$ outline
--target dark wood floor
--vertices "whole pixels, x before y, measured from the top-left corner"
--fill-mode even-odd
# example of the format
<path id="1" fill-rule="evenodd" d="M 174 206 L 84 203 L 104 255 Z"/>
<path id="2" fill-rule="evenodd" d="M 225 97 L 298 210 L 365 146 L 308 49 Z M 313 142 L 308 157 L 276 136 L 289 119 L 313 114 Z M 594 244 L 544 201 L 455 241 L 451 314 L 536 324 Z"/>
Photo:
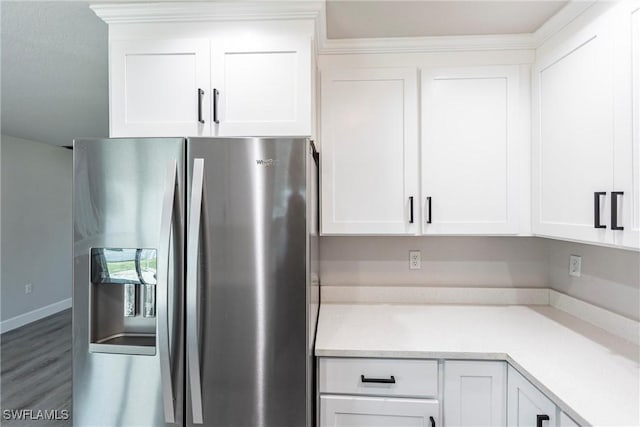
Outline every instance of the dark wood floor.
<path id="1" fill-rule="evenodd" d="M 71 426 L 71 420 L 63 421 L 40 420 L 14 421 L 6 420 L 6 410 L 31 409 L 35 417 L 38 410 L 50 410 L 67 411 L 71 415 L 72 377 L 72 353 L 71 308 L 64 311 L 8 332 L 1 335 L 0 348 L 0 397 L 0 425 L 5 426 Z"/>

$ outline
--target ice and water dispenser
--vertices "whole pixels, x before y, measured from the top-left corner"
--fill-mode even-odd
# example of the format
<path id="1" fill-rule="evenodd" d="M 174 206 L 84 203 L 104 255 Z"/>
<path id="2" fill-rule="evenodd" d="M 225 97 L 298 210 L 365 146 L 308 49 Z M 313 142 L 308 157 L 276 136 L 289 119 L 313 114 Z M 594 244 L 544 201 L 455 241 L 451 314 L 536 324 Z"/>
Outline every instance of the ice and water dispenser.
<path id="1" fill-rule="evenodd" d="M 89 318 L 90 337 L 89 352 L 149 355 L 155 355 L 156 337 L 156 277 L 157 257 L 155 249 L 127 248 L 91 248 L 91 276 Z"/>

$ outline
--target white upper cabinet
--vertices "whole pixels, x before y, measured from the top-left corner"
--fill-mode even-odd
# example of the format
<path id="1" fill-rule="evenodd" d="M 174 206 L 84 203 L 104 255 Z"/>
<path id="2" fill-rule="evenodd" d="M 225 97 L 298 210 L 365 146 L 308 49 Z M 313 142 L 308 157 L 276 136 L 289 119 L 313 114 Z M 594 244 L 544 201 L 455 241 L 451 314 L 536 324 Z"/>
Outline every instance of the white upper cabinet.
<path id="1" fill-rule="evenodd" d="M 533 200 L 532 225 L 534 233 L 539 235 L 600 244 L 637 248 L 640 225 L 638 210 L 638 122 L 637 85 L 639 72 L 637 62 L 639 47 L 637 36 L 638 18 L 630 0 L 614 6 L 607 4 L 598 4 L 538 49 L 538 58 L 533 70 L 533 145 L 532 182 Z"/>
<path id="2" fill-rule="evenodd" d="M 536 208 L 533 213 L 534 232 L 538 234 L 597 242 L 607 242 L 610 237 L 606 229 L 609 223 L 609 193 L 613 184 L 613 89 L 611 36 L 604 22 L 600 20 L 587 26 L 536 64 L 533 77 L 535 101 L 533 134 L 534 142 L 534 204 Z M 600 213 L 599 223 L 604 227 L 596 228 L 596 212 Z"/>
<path id="3" fill-rule="evenodd" d="M 617 32 L 615 47 L 615 74 L 614 78 L 615 100 L 614 113 L 616 118 L 615 139 L 613 190 L 622 194 L 612 196 L 611 203 L 617 202 L 618 226 L 624 229 L 612 231 L 614 245 L 632 248 L 640 248 L 640 1 L 623 3 L 617 11 L 616 22 L 620 22 L 615 27 Z"/>
<path id="4" fill-rule="evenodd" d="M 312 81 L 314 62 L 312 56 L 312 24 L 308 21 L 279 21 L 271 19 L 262 21 L 257 19 L 251 22 L 226 20 L 222 22 L 137 23 L 110 27 L 110 137 L 192 136 L 311 136 L 314 92 Z M 234 8 L 233 4 L 204 4 L 183 9 L 184 14 L 193 14 L 190 8 L 202 8 L 217 17 L 209 8 Z M 229 14 L 242 12 L 242 7 L 236 6 Z M 138 19 L 153 19 L 158 16 L 152 14 Z M 153 13 L 153 8 L 140 7 L 147 13 Z"/>
<path id="5" fill-rule="evenodd" d="M 223 37 L 212 41 L 211 65 L 213 89 L 218 91 L 215 113 L 217 120 L 215 134 L 221 136 L 264 136 L 295 135 L 306 136 L 311 134 L 311 39 L 271 38 L 253 34 L 251 37 Z"/>
<path id="6" fill-rule="evenodd" d="M 322 192 L 321 227 L 323 234 L 418 234 L 420 220 L 418 184 L 418 127 L 417 70 L 413 68 L 361 68 L 323 71 L 321 84 Z"/>
<path id="7" fill-rule="evenodd" d="M 479 66 L 454 68 L 430 68 L 422 71 L 421 126 L 416 120 L 418 105 L 415 82 L 416 70 L 412 68 L 381 68 L 331 69 L 322 73 L 321 120 L 322 154 L 322 230 L 324 234 L 376 234 L 507 235 L 520 233 L 522 194 L 522 151 L 526 148 L 520 116 L 529 110 L 521 111 L 519 66 Z M 421 145 L 416 141 L 419 129 L 421 133 Z"/>
<path id="8" fill-rule="evenodd" d="M 208 96 L 210 92 L 209 63 L 209 39 L 175 39 L 171 40 L 146 40 L 114 41 L 110 43 L 110 137 L 194 136 L 209 135 L 210 129 L 208 121 L 210 105 Z"/>
<path id="9" fill-rule="evenodd" d="M 451 69 L 429 69 L 422 73 L 422 141 L 421 148 L 422 204 L 422 229 L 424 234 L 517 234 L 519 230 L 519 166 L 522 134 L 519 130 L 518 66 L 497 66 L 493 67 L 471 67 Z"/>

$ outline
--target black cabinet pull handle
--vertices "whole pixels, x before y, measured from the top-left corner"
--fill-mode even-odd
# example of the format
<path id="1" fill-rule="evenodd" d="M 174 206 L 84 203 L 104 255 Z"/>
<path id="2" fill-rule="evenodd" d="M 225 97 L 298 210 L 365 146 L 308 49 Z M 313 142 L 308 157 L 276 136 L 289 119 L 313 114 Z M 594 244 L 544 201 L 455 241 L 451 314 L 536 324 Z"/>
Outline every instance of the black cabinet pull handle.
<path id="1" fill-rule="evenodd" d="M 198 122 L 200 123 L 204 123 L 204 120 L 202 116 L 202 99 L 205 91 L 199 88 L 197 89 L 198 109 Z"/>
<path id="2" fill-rule="evenodd" d="M 214 88 L 213 91 L 213 122 L 217 124 L 219 123 L 218 114 L 218 104 L 219 92 L 218 90 Z"/>
<path id="3" fill-rule="evenodd" d="M 376 383 L 391 384 L 395 384 L 396 382 L 395 378 L 392 374 L 389 378 L 366 378 L 365 375 L 361 375 L 361 382 L 364 383 Z"/>
<path id="4" fill-rule="evenodd" d="M 606 225 L 601 224 L 600 221 L 600 197 L 602 196 L 606 196 L 606 192 L 594 192 L 594 228 L 606 228 Z"/>
<path id="5" fill-rule="evenodd" d="M 431 427 L 436 427 L 435 419 L 431 416 L 429 418 Z"/>
<path id="6" fill-rule="evenodd" d="M 430 224 L 432 223 L 432 203 L 431 205 L 432 198 L 431 196 L 427 196 L 426 200 L 427 204 L 427 208 L 428 212 L 426 224 Z"/>
<path id="7" fill-rule="evenodd" d="M 625 192 L 611 192 L 611 230 L 624 230 L 624 226 L 619 226 L 617 222 L 618 214 L 618 196 L 622 196 Z"/>
<path id="8" fill-rule="evenodd" d="M 409 222 L 410 224 L 414 223 L 414 197 L 412 196 L 409 197 L 410 205 L 410 217 Z"/>
<path id="9" fill-rule="evenodd" d="M 537 418 L 536 423 L 536 427 L 542 427 L 543 420 L 544 421 L 549 421 L 549 419 L 550 419 L 548 415 L 544 414 L 540 415 L 540 414 L 536 416 Z"/>

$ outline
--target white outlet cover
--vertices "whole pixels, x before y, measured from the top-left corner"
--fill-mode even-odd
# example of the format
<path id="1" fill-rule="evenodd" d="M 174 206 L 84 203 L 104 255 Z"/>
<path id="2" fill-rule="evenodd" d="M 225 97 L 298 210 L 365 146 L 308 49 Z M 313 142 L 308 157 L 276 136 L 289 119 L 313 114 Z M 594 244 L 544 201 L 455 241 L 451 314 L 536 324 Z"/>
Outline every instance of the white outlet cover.
<path id="1" fill-rule="evenodd" d="M 34 286 L 30 283 L 26 283 L 28 284 L 25 284 L 25 294 L 29 294 L 32 293 L 33 287 Z"/>
<path id="2" fill-rule="evenodd" d="M 569 268 L 569 275 L 573 277 L 581 277 L 581 256 L 574 255 L 570 255 Z"/>
<path id="3" fill-rule="evenodd" d="M 413 251 L 409 251 L 409 269 L 413 270 L 414 269 L 420 269 L 421 267 L 421 252 L 418 250 L 411 250 Z"/>

